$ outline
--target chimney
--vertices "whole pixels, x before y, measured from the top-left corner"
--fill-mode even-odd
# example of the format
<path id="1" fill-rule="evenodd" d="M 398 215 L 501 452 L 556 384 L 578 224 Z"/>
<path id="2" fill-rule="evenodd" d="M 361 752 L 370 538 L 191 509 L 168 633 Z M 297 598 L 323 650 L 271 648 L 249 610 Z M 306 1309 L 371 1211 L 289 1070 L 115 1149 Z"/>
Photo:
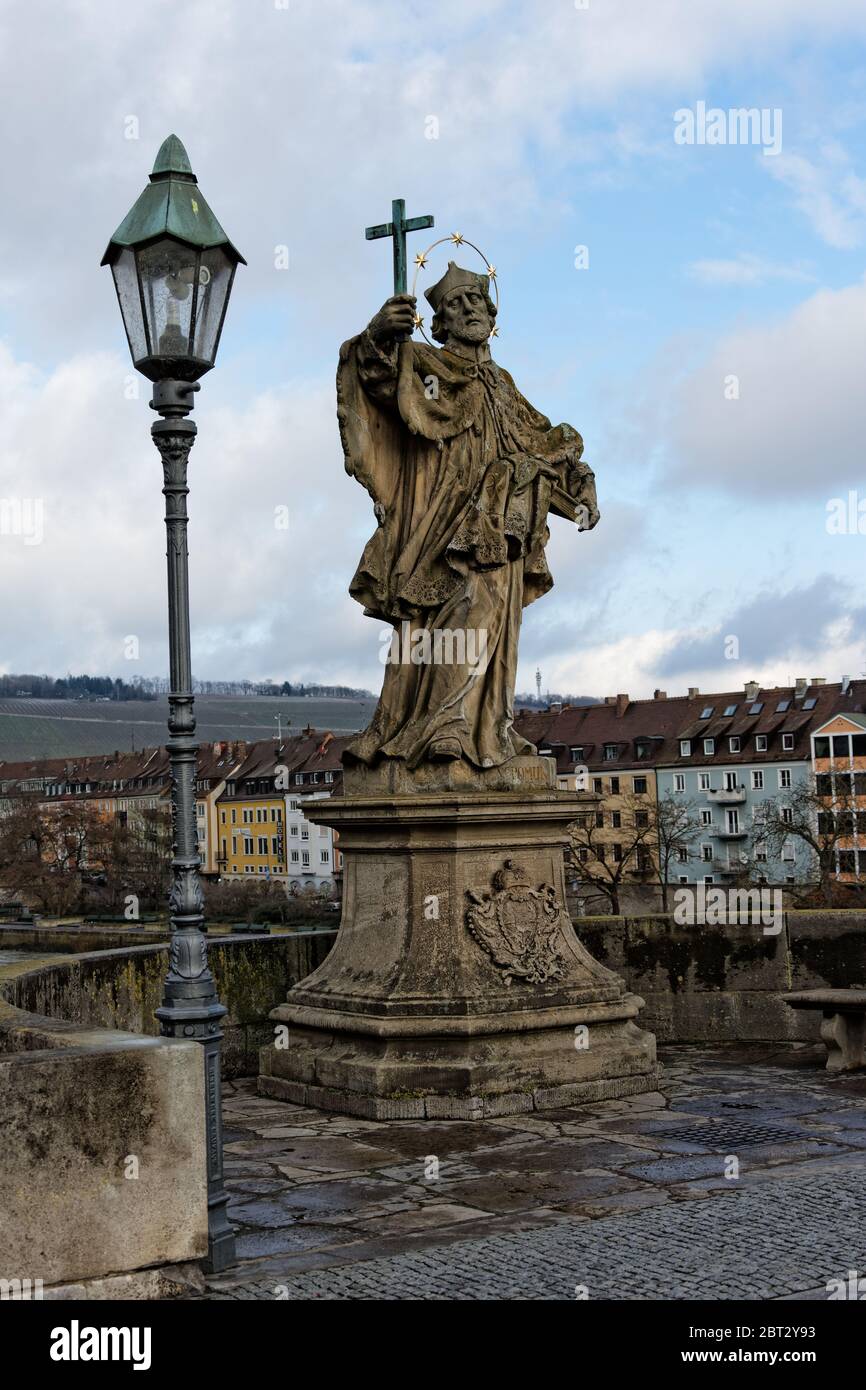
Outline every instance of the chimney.
<path id="1" fill-rule="evenodd" d="M 626 711 L 629 703 L 629 697 L 627 693 L 618 693 L 616 696 L 616 711 L 617 717 L 622 717 Z"/>
<path id="2" fill-rule="evenodd" d="M 850 688 L 851 677 L 848 675 L 843 675 L 842 678 L 840 694 L 845 695 L 850 693 Z"/>
<path id="3" fill-rule="evenodd" d="M 312 726 L 308 725 L 303 729 L 303 734 L 307 737 L 311 737 L 315 734 L 316 730 Z"/>
<path id="4" fill-rule="evenodd" d="M 760 686 L 756 680 L 751 680 L 745 684 L 744 689 L 745 696 L 748 701 L 755 701 L 759 693 Z"/>
<path id="5" fill-rule="evenodd" d="M 811 680 L 811 684 L 815 686 L 822 686 L 826 684 L 826 679 L 823 677 L 813 677 Z"/>
<path id="6" fill-rule="evenodd" d="M 656 689 L 653 696 L 654 700 L 667 700 L 667 692 L 659 689 Z"/>
<path id="7" fill-rule="evenodd" d="M 610 696 L 604 696 L 604 704 L 607 706 L 613 706 L 617 704 L 617 697 L 612 695 Z"/>
<path id="8" fill-rule="evenodd" d="M 688 687 L 688 694 L 689 698 L 694 698 L 700 695 L 700 691 L 698 687 Z"/>
<path id="9" fill-rule="evenodd" d="M 794 696 L 796 700 L 802 699 L 804 697 L 809 685 L 807 678 L 803 677 L 797 677 L 795 685 Z"/>
<path id="10" fill-rule="evenodd" d="M 555 702 L 551 702 L 548 708 L 550 713 L 558 714 L 562 712 L 562 703 L 558 701 L 553 701 Z"/>

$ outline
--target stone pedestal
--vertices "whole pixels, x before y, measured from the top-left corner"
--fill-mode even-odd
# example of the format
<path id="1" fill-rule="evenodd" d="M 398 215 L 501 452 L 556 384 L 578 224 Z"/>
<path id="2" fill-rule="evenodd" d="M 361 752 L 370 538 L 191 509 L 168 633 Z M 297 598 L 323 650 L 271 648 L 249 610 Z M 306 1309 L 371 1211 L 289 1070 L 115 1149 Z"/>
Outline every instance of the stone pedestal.
<path id="1" fill-rule="evenodd" d="M 643 1001 L 587 953 L 577 938 L 565 908 L 563 853 L 569 823 L 586 804 L 577 795 L 555 791 L 550 760 L 529 756 L 468 780 L 460 767 L 430 768 L 425 786 L 395 763 L 379 769 L 346 770 L 346 794 L 308 808 L 309 819 L 335 828 L 344 857 L 343 916 L 338 938 L 325 963 L 290 991 L 286 1002 L 272 1013 L 277 1041 L 262 1052 L 261 1093 L 301 1103 L 374 1118 L 501 1115 L 641 1092 L 656 1086 L 655 1038 L 634 1023 Z"/>

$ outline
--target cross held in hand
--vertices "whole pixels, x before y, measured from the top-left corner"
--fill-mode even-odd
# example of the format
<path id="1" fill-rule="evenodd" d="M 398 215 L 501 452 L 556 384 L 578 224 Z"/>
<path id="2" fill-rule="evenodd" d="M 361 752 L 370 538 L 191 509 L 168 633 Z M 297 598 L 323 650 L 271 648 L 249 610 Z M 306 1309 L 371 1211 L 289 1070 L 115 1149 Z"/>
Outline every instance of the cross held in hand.
<path id="1" fill-rule="evenodd" d="M 434 226 L 434 219 L 432 215 L 423 216 L 405 219 L 405 199 L 392 200 L 392 221 L 365 228 L 365 235 L 368 240 L 389 237 L 393 239 L 394 295 L 407 293 L 406 233 Z"/>

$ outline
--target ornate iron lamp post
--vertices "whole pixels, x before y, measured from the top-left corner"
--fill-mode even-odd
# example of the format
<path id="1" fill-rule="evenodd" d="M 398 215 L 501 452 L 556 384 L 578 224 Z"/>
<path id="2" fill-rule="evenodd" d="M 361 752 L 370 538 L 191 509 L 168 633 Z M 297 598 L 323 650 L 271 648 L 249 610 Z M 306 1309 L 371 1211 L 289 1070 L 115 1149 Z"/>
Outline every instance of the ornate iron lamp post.
<path id="1" fill-rule="evenodd" d="M 184 147 L 175 135 L 168 137 L 158 153 L 150 181 L 110 241 L 101 264 L 110 264 L 134 366 L 154 384 L 151 406 L 161 418 L 152 425 L 151 435 L 162 459 L 166 505 L 170 671 L 169 751 L 172 777 L 173 883 L 170 894 L 171 952 L 162 1005 L 157 1011 L 163 1036 L 200 1040 L 205 1056 L 209 1239 L 208 1266 L 217 1272 L 235 1261 L 234 1234 L 226 1215 L 220 1099 L 221 1020 L 227 1011 L 218 999 L 208 960 L 195 819 L 196 741 L 190 646 L 187 533 L 187 464 L 197 425 L 188 419 L 201 376 L 213 366 L 236 267 L 245 260 L 229 241 L 199 190 Z"/>

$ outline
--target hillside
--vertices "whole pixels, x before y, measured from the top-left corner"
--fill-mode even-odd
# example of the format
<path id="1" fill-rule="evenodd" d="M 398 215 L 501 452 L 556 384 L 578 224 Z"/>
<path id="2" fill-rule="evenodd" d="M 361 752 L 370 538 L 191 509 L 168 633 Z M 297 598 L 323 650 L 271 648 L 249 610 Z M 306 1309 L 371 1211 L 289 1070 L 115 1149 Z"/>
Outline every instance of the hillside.
<path id="1" fill-rule="evenodd" d="M 164 696 L 152 701 L 107 702 L 18 699 L 0 700 L 0 760 L 106 753 L 162 744 L 167 740 L 168 701 Z M 277 732 L 276 714 L 283 714 L 282 731 L 300 732 L 306 725 L 336 733 L 354 732 L 368 724 L 375 706 L 375 700 L 304 697 L 264 697 L 196 696 L 197 734 L 201 742 L 214 742 L 225 738 L 259 740 Z"/>

